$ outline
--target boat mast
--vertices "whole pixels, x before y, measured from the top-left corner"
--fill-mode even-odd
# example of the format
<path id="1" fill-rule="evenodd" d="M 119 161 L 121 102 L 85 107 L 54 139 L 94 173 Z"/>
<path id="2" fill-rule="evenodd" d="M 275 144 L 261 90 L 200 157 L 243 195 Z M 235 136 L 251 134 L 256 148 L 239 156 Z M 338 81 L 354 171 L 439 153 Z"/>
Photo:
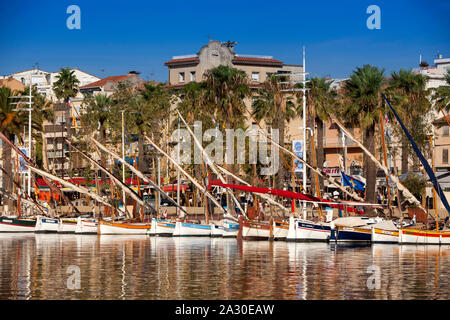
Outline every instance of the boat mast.
<path id="1" fill-rule="evenodd" d="M 436 195 L 436 191 L 433 187 L 433 204 L 435 211 L 435 215 L 436 231 L 438 231 L 439 230 L 438 217 L 437 200 Z M 431 157 L 432 159 L 432 167 L 433 173 L 435 172 L 434 157 L 434 150 L 433 137 L 434 136 L 430 135 Z"/>
<path id="2" fill-rule="evenodd" d="M 382 111 L 383 110 L 379 109 L 380 117 L 380 124 L 381 130 L 382 144 L 383 150 L 384 162 L 385 166 L 389 169 L 387 159 L 386 147 L 385 142 L 385 134 L 383 120 Z M 388 207 L 390 218 L 391 220 L 392 218 L 391 198 L 389 183 L 389 174 L 386 174 L 386 186 L 388 201 Z"/>

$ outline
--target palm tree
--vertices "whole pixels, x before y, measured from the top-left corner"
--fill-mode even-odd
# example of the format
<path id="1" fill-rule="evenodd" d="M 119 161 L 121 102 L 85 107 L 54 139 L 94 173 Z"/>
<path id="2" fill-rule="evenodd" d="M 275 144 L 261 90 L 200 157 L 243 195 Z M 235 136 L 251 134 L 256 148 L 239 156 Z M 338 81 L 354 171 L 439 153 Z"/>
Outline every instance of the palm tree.
<path id="1" fill-rule="evenodd" d="M 391 72 L 392 79 L 387 90 L 392 100 L 396 102 L 400 107 L 400 111 L 406 127 L 411 132 L 416 143 L 420 146 L 428 143 L 426 132 L 426 128 L 424 124 L 424 117 L 431 106 L 427 97 L 428 93 L 426 86 L 428 78 L 421 74 L 417 74 L 410 70 L 406 70 L 402 68 L 397 72 Z M 406 137 L 400 128 L 398 128 L 401 136 L 402 148 L 402 152 L 401 167 L 402 173 L 408 172 L 410 154 L 414 154 Z M 414 157 L 415 162 L 417 162 L 417 157 Z"/>
<path id="2" fill-rule="evenodd" d="M 263 119 L 272 125 L 274 129 L 279 130 L 279 144 L 284 147 L 285 135 L 285 124 L 291 120 L 296 116 L 297 111 L 292 101 L 292 97 L 284 97 L 285 93 L 282 92 L 289 87 L 283 82 L 287 82 L 287 77 L 275 75 L 271 74 L 262 85 L 262 87 L 258 92 L 258 96 L 252 104 L 254 118 L 259 121 Z M 278 172 L 276 182 L 276 187 L 280 189 L 283 188 L 285 167 L 281 165 Z M 282 163 L 280 158 L 279 164 Z"/>
<path id="3" fill-rule="evenodd" d="M 378 109 L 382 107 L 381 90 L 385 81 L 384 70 L 370 65 L 365 65 L 362 67 L 358 67 L 352 73 L 344 85 L 344 104 L 341 117 L 347 120 L 346 122 L 355 126 L 360 126 L 363 131 L 363 141 L 367 149 L 373 154 L 375 154 L 375 135 L 376 123 L 379 117 Z M 365 153 L 363 157 L 364 169 L 364 174 L 366 179 L 365 200 L 372 203 L 376 201 L 375 187 L 376 185 L 376 166 Z M 369 209 L 369 213 L 373 213 L 373 209 Z"/>
<path id="4" fill-rule="evenodd" d="M 446 74 L 444 76 L 445 82 L 446 80 L 446 85 L 436 88 L 434 92 L 433 99 L 434 99 L 438 102 L 441 107 L 447 111 L 449 111 L 450 109 L 450 69 L 448 69 Z"/>
<path id="5" fill-rule="evenodd" d="M 316 146 L 316 152 L 318 167 L 322 170 L 324 161 L 323 134 L 324 122 L 329 119 L 329 113 L 335 113 L 333 107 L 335 103 L 336 93 L 331 87 L 333 82 L 323 77 L 321 78 L 313 77 L 307 85 L 309 89 L 306 93 L 308 112 L 308 119 L 313 122 L 307 126 L 315 128 L 317 141 Z M 323 189 L 323 178 L 319 177 L 320 189 Z"/>
<path id="6" fill-rule="evenodd" d="M 63 100 L 63 102 L 66 106 L 65 119 L 66 117 L 66 128 L 69 141 L 71 137 L 71 130 L 70 121 L 67 120 L 70 118 L 70 110 L 69 105 L 70 98 L 75 97 L 78 92 L 78 86 L 80 82 L 75 76 L 75 72 L 68 67 L 61 69 L 58 75 L 56 76 L 57 80 L 53 85 L 53 90 L 58 100 Z"/>
<path id="7" fill-rule="evenodd" d="M 94 95 L 89 95 L 83 100 L 86 105 L 86 110 L 82 117 L 84 121 L 90 123 L 92 128 L 99 131 L 100 135 L 100 140 L 104 143 L 106 139 L 106 131 L 108 127 L 111 116 L 111 98 L 103 94 Z"/>
<path id="8" fill-rule="evenodd" d="M 245 72 L 225 65 L 221 65 L 217 67 L 206 71 L 204 76 L 205 80 L 205 103 L 213 108 L 214 112 L 218 119 L 224 122 L 226 129 L 231 129 L 243 124 L 246 117 L 244 113 L 246 107 L 244 99 L 250 96 L 250 91 L 248 78 Z M 231 204 L 231 200 L 227 192 L 227 207 L 232 213 L 233 211 Z M 231 181 L 229 175 L 226 180 L 229 184 Z"/>
<path id="9" fill-rule="evenodd" d="M 9 97 L 18 95 L 18 92 L 14 91 L 7 87 L 0 87 L 0 130 L 10 141 L 14 143 L 15 136 L 21 139 L 22 129 L 27 125 L 28 121 L 27 113 L 14 111 L 17 107 Z M 11 147 L 3 142 L 2 154 L 3 166 L 6 172 L 12 172 L 12 168 Z M 12 191 L 13 182 L 9 179 L 3 179 L 3 188 L 11 193 Z M 10 207 L 12 207 L 13 202 L 9 198 L 3 197 L 4 202 Z"/>

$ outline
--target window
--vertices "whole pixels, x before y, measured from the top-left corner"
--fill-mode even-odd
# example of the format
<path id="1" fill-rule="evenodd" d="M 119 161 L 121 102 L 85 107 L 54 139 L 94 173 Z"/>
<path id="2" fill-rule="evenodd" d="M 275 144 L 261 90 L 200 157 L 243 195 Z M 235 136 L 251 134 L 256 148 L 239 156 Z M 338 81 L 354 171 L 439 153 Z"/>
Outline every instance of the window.
<path id="1" fill-rule="evenodd" d="M 23 77 L 21 77 L 21 83 L 24 84 L 25 84 L 25 78 Z"/>
<path id="2" fill-rule="evenodd" d="M 190 74 L 190 81 L 196 81 L 196 72 L 195 71 L 191 71 Z"/>
<path id="3" fill-rule="evenodd" d="M 180 83 L 185 82 L 185 74 L 184 72 L 180 72 L 179 75 L 179 81 Z"/>
<path id="4" fill-rule="evenodd" d="M 252 72 L 252 81 L 257 82 L 259 82 L 259 72 Z"/>
<path id="5" fill-rule="evenodd" d="M 449 126 L 444 126 L 442 129 L 442 136 L 449 136 Z"/>
<path id="6" fill-rule="evenodd" d="M 448 149 L 443 149 L 442 163 L 443 163 L 447 164 L 448 162 Z"/>

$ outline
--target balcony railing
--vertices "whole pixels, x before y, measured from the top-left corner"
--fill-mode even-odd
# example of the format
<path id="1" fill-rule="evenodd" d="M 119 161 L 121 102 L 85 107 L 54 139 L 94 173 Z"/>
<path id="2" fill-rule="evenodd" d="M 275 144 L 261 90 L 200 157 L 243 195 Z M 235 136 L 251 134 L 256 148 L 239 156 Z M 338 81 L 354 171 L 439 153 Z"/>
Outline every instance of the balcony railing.
<path id="1" fill-rule="evenodd" d="M 324 147 L 333 147 L 340 148 L 344 147 L 343 141 L 342 137 L 324 137 L 323 142 Z M 346 137 L 345 141 L 345 145 L 348 147 L 354 146 L 358 145 L 355 142 L 350 139 Z"/>

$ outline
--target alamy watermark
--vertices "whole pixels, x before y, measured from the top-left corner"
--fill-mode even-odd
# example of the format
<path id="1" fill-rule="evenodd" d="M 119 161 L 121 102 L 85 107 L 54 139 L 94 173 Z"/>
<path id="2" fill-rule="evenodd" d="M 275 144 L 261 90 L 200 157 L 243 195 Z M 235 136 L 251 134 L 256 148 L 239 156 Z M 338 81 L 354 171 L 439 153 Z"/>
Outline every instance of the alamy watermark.
<path id="1" fill-rule="evenodd" d="M 66 25 L 69 30 L 77 29 L 81 29 L 81 10 L 79 6 L 75 5 L 70 5 L 69 7 L 68 5 L 66 12 L 68 14 L 72 14 L 67 18 L 66 22 Z"/>
<path id="2" fill-rule="evenodd" d="M 67 268 L 66 273 L 71 275 L 67 278 L 66 286 L 67 284 L 67 289 L 72 290 L 77 290 L 81 289 L 81 272 L 79 266 L 75 265 L 71 265 Z"/>
<path id="3" fill-rule="evenodd" d="M 367 14 L 371 14 L 367 19 L 366 24 L 367 28 L 371 30 L 376 29 L 381 29 L 381 10 L 379 6 L 375 5 L 369 5 L 371 6 L 367 7 L 366 12 Z"/>
<path id="4" fill-rule="evenodd" d="M 224 163 L 229 164 L 245 164 L 248 156 L 248 164 L 262 164 L 260 175 L 272 175 L 277 173 L 279 168 L 279 149 L 277 145 L 279 142 L 279 133 L 278 129 L 272 129 L 270 133 L 263 133 L 259 130 L 255 128 L 245 130 L 239 129 L 226 129 L 225 134 L 217 128 L 206 129 L 203 134 L 201 121 L 195 121 L 194 126 L 194 134 L 197 140 L 201 142 L 210 142 L 204 149 L 208 155 L 214 154 L 212 161 L 220 165 Z M 178 158 L 178 147 L 180 151 L 178 163 L 187 164 L 200 164 L 208 159 L 202 158 L 202 152 L 195 142 L 187 129 L 182 128 L 178 130 L 174 130 L 170 139 L 178 144 L 173 149 L 173 154 L 176 161 Z M 266 139 L 268 135 L 271 139 Z M 224 138 L 225 140 L 225 149 L 224 146 Z"/>
<path id="5" fill-rule="evenodd" d="M 370 290 L 377 290 L 381 288 L 381 272 L 380 267 L 375 265 L 372 265 L 367 268 L 367 273 L 371 274 L 366 281 L 367 287 Z"/>

